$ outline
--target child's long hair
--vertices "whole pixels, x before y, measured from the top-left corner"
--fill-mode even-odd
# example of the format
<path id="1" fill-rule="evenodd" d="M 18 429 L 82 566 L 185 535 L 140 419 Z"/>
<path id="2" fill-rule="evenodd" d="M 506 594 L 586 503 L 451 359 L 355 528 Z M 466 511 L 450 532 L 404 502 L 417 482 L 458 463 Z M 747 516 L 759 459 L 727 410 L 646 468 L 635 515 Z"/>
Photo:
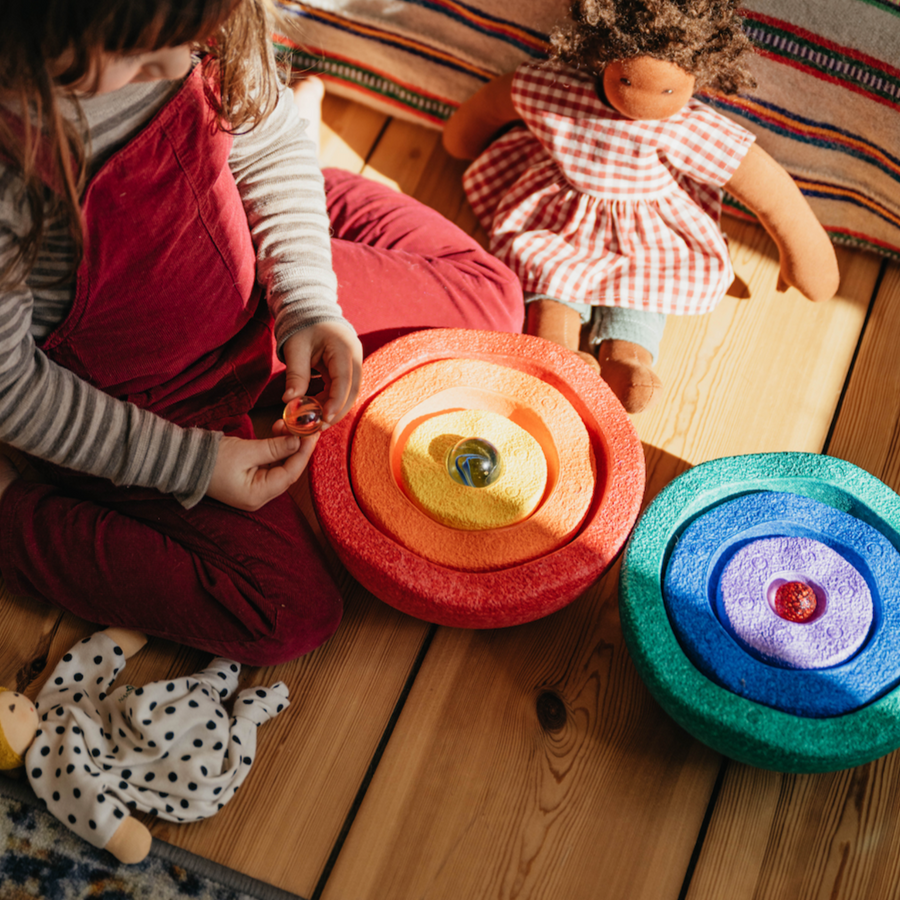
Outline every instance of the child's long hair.
<path id="1" fill-rule="evenodd" d="M 192 43 L 217 59 L 218 96 L 209 95 L 224 129 L 233 131 L 253 125 L 270 111 L 276 99 L 271 61 L 269 6 L 267 0 L 3 0 L 0 15 L 0 101 L 7 100 L 30 112 L 19 127 L 11 127 L 5 116 L 0 116 L 0 154 L 21 173 L 24 181 L 26 206 L 32 225 L 20 241 L 18 254 L 0 274 L 0 289 L 19 284 L 35 264 L 47 221 L 64 216 L 75 245 L 76 268 L 83 250 L 80 198 L 86 179 L 86 150 L 77 129 L 61 115 L 57 97 L 71 85 L 96 74 L 100 52 L 146 51 Z M 61 74 L 50 67 L 62 58 L 71 62 Z"/>
<path id="2" fill-rule="evenodd" d="M 707 86 L 729 94 L 756 85 L 747 64 L 753 46 L 742 30 L 737 8 L 739 0 L 572 0 L 571 21 L 554 30 L 551 35 L 552 55 L 573 67 L 599 75 L 608 63 L 646 55 L 673 63 L 695 77 L 697 91 Z"/>

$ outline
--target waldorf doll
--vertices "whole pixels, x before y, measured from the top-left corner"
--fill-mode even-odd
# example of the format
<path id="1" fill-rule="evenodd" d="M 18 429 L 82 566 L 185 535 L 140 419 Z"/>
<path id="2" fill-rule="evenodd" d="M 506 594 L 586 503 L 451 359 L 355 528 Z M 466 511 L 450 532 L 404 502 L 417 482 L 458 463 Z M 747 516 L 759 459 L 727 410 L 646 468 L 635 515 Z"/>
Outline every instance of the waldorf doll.
<path id="1" fill-rule="evenodd" d="M 130 685 L 111 687 L 128 658 L 147 642 L 143 633 L 112 627 L 82 640 L 62 658 L 34 703 L 19 693 L 0 688 L 0 769 L 25 765 L 29 782 L 52 814 L 81 837 L 127 863 L 140 862 L 150 850 L 151 832 L 129 813 L 135 809 L 175 822 L 192 822 L 211 816 L 229 801 L 248 774 L 256 746 L 256 727 L 288 707 L 288 688 L 280 682 L 270 688 L 252 687 L 237 694 L 230 717 L 221 705 L 237 687 L 240 664 L 218 657 L 202 672 L 136 688 Z"/>
<path id="2" fill-rule="evenodd" d="M 518 274 L 527 300 L 526 330 L 580 352 L 583 322 L 591 324 L 584 358 L 596 366 L 629 413 L 645 409 L 658 398 L 662 384 L 653 370 L 666 315 L 709 312 L 719 303 L 734 277 L 726 242 L 719 226 L 722 188 L 754 212 L 775 241 L 780 255 L 779 291 L 793 285 L 812 301 L 827 300 L 837 291 L 839 276 L 832 243 L 788 173 L 756 144 L 752 134 L 692 96 L 706 86 L 729 94 L 754 84 L 745 63 L 750 49 L 732 0 L 574 0 L 571 22 L 553 31 L 550 61 L 525 64 L 487 84 L 453 114 L 444 131 L 444 146 L 455 157 L 475 159 L 463 177 L 470 204 L 490 237 L 490 250 Z"/>

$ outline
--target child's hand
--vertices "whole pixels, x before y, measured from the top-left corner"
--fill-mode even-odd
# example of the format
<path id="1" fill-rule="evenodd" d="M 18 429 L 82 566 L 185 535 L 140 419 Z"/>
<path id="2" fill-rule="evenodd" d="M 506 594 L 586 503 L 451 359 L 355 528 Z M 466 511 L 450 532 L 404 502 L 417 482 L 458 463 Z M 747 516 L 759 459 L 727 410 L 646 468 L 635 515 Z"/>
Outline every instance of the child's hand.
<path id="1" fill-rule="evenodd" d="M 291 336 L 283 345 L 283 352 L 287 368 L 286 377 L 286 389 L 282 399 L 286 402 L 306 394 L 311 376 L 311 369 L 315 368 L 324 379 L 328 398 L 324 403 L 324 421 L 329 425 L 334 424 L 342 418 L 355 402 L 360 384 L 362 360 L 362 346 L 356 334 L 347 326 L 335 321 L 328 321 L 305 328 Z M 277 427 L 274 433 L 283 433 L 283 429 Z"/>
<path id="2" fill-rule="evenodd" d="M 298 479 L 306 467 L 318 438 L 318 433 L 302 439 L 295 435 L 285 435 L 259 440 L 249 440 L 226 436 L 221 439 L 216 462 L 207 492 L 208 496 L 239 509 L 255 511 L 285 491 Z"/>

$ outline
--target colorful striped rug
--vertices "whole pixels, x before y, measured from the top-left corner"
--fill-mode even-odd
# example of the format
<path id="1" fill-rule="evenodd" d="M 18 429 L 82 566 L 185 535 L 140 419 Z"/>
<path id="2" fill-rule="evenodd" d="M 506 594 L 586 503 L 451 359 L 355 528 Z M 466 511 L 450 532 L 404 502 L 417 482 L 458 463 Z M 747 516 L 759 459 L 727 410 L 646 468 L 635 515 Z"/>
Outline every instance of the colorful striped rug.
<path id="1" fill-rule="evenodd" d="M 707 96 L 707 101 L 757 134 L 760 144 L 788 169 L 835 240 L 900 259 L 900 3 L 895 0 L 748 0 L 744 8 L 746 30 L 759 51 L 753 63 L 759 87 L 739 97 Z M 548 30 L 567 3 L 561 0 L 278 0 L 279 6 L 296 23 L 303 37 L 302 47 L 283 38 L 277 42 L 291 55 L 294 70 L 319 72 L 332 90 L 394 115 L 438 128 L 458 104 L 494 75 L 513 69 L 521 60 L 544 56 Z M 730 203 L 730 212 L 747 216 L 746 210 Z"/>

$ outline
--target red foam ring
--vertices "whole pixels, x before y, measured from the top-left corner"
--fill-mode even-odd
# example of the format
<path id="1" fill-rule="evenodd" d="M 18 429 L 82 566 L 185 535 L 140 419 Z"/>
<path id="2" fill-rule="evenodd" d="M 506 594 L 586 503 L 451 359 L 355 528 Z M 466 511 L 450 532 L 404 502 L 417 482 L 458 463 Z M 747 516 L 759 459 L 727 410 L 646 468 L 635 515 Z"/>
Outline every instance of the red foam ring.
<path id="1" fill-rule="evenodd" d="M 621 550 L 637 518 L 644 488 L 644 460 L 641 444 L 626 413 L 601 378 L 571 352 L 534 336 L 454 329 L 438 329 L 405 335 L 380 349 L 365 361 L 359 399 L 348 415 L 321 435 L 310 466 L 311 495 L 321 525 L 347 570 L 376 597 L 406 613 L 437 624 L 469 628 L 503 627 L 535 620 L 571 603 L 606 571 Z M 579 533 L 565 546 L 541 558 L 506 569 L 489 572 L 464 572 L 439 566 L 407 550 L 374 527 L 357 506 L 350 483 L 348 460 L 355 424 L 369 398 L 407 372 L 427 362 L 449 358 L 482 359 L 521 370 L 542 379 L 562 392 L 581 416 L 590 435 L 597 463 L 597 495 Z"/>

